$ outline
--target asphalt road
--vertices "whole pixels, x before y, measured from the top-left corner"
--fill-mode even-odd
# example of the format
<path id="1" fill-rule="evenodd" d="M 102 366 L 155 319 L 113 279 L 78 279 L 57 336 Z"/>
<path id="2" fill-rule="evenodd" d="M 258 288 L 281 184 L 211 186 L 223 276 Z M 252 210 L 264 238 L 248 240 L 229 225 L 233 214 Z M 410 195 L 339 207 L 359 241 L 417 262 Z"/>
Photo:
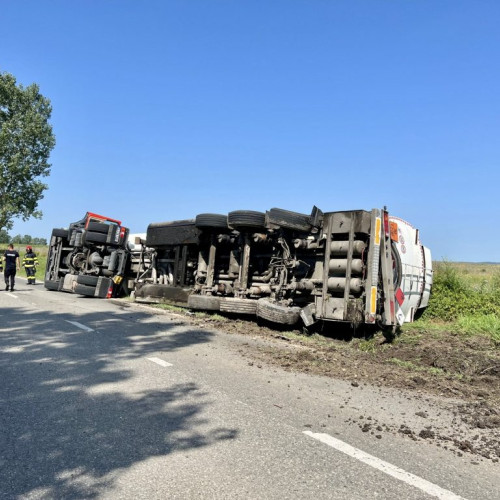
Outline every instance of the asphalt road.
<path id="1" fill-rule="evenodd" d="M 0 499 L 23 498 L 188 499 L 192 498 L 235 499 L 382 499 L 467 498 L 471 500 L 500 498 L 500 465 L 487 460 L 475 462 L 423 441 L 414 442 L 397 435 L 364 433 L 347 421 L 368 415 L 394 422 L 412 417 L 425 403 L 432 414 L 432 401 L 412 398 L 398 392 L 365 386 L 357 387 L 342 381 L 289 372 L 253 363 L 244 355 L 248 345 L 263 340 L 196 329 L 175 318 L 134 307 L 122 307 L 114 302 L 46 291 L 41 284 L 29 288 L 21 277 L 14 293 L 0 291 Z M 436 419 L 446 420 L 450 416 L 436 411 Z"/>

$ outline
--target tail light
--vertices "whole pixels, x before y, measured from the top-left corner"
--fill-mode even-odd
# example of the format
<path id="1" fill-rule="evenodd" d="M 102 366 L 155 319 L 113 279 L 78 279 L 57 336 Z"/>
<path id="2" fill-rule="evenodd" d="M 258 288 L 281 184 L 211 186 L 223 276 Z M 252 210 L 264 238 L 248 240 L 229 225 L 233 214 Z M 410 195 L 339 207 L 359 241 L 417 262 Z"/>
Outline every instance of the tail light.
<path id="1" fill-rule="evenodd" d="M 390 227 L 389 224 L 389 215 L 387 211 L 384 211 L 383 214 L 384 227 L 385 235 L 388 236 L 389 236 Z"/>

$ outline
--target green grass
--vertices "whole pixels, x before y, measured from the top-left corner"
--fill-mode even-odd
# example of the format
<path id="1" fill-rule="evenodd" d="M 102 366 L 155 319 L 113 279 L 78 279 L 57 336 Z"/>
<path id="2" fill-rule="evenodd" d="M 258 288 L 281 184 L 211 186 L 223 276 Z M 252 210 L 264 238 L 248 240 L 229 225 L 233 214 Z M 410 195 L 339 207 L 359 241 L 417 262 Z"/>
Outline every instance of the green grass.
<path id="1" fill-rule="evenodd" d="M 39 264 L 36 270 L 35 278 L 39 283 L 44 281 L 44 277 L 48 250 L 48 246 L 36 246 L 32 245 L 33 249 L 37 256 Z M 26 245 L 15 244 L 14 247 L 19 253 L 20 257 L 21 265 L 22 266 L 22 262 L 25 252 Z M 7 248 L 8 244 L 0 244 L 0 255 L 3 255 L 3 253 Z M 21 270 L 16 274 L 19 276 L 26 276 L 25 270 L 21 267 Z"/>
<path id="2" fill-rule="evenodd" d="M 177 306 L 165 303 L 160 303 L 156 304 L 152 304 L 152 307 L 177 313 L 184 313 L 188 311 L 185 307 Z"/>
<path id="3" fill-rule="evenodd" d="M 434 367 L 428 367 L 420 366 L 412 362 L 408 361 L 401 360 L 397 358 L 391 358 L 388 362 L 405 369 L 409 371 L 416 372 L 425 372 L 437 376 L 444 375 L 444 370 L 440 368 Z"/>
<path id="4" fill-rule="evenodd" d="M 472 264 L 444 262 L 434 263 L 434 282 L 429 306 L 420 320 L 413 324 L 404 326 L 403 330 L 415 332 L 422 332 L 438 334 L 440 330 L 447 329 L 464 336 L 471 336 L 480 335 L 489 338 L 496 347 L 500 347 L 500 265 L 492 264 Z"/>

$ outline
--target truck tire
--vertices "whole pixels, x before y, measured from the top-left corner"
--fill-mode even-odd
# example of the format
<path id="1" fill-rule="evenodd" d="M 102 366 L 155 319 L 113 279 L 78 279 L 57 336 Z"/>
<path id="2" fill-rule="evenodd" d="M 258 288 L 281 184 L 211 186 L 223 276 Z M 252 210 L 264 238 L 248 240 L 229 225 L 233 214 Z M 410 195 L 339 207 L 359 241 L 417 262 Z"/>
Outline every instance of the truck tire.
<path id="1" fill-rule="evenodd" d="M 98 233 L 107 234 L 109 230 L 110 224 L 94 221 L 90 221 L 87 227 L 87 231 L 96 232 Z"/>
<path id="2" fill-rule="evenodd" d="M 212 296 L 204 295 L 190 295 L 188 298 L 188 307 L 197 310 L 220 311 L 220 298 Z"/>
<path id="3" fill-rule="evenodd" d="M 277 208 L 271 208 L 266 215 L 266 220 L 270 223 L 278 225 L 285 228 L 307 232 L 311 230 L 310 218 L 308 215 Z"/>
<path id="4" fill-rule="evenodd" d="M 99 278 L 98 276 L 88 275 L 79 275 L 77 278 L 77 284 L 85 285 L 89 285 L 93 287 L 95 287 L 97 284 Z"/>
<path id="5" fill-rule="evenodd" d="M 96 291 L 96 287 L 82 284 L 78 284 L 78 280 L 77 283 L 74 289 L 74 293 L 86 296 L 94 296 Z"/>
<path id="6" fill-rule="evenodd" d="M 248 299 L 230 298 L 226 298 L 221 300 L 220 305 L 220 311 L 224 312 L 240 314 L 249 315 L 255 315 L 257 307 L 257 300 Z"/>
<path id="7" fill-rule="evenodd" d="M 69 231 L 65 229 L 55 228 L 52 231 L 52 236 L 60 237 L 66 239 L 68 239 Z"/>
<path id="8" fill-rule="evenodd" d="M 60 280 L 45 280 L 44 283 L 45 288 L 48 290 L 55 291 L 59 291 L 61 285 Z"/>
<path id="9" fill-rule="evenodd" d="M 207 229 L 213 228 L 224 229 L 228 229 L 228 223 L 226 215 L 218 214 L 204 213 L 196 216 L 195 223 L 196 227 Z"/>
<path id="10" fill-rule="evenodd" d="M 265 227 L 265 214 L 261 212 L 254 211 L 240 210 L 229 212 L 227 220 L 228 220 L 228 226 L 232 228 L 252 228 L 256 229 Z"/>
<path id="11" fill-rule="evenodd" d="M 182 221 L 175 221 L 168 223 L 150 223 L 147 229 L 146 245 L 151 247 L 160 246 L 168 246 L 194 244 L 199 244 L 199 234 L 200 230 L 195 226 L 195 220 L 184 220 Z"/>
<path id="12" fill-rule="evenodd" d="M 257 309 L 256 313 L 258 317 L 274 323 L 293 325 L 297 323 L 300 317 L 300 307 L 291 307 L 272 302 L 266 299 L 259 299 L 257 302 Z"/>
<path id="13" fill-rule="evenodd" d="M 107 234 L 95 232 L 93 231 L 88 231 L 85 236 L 85 242 L 102 243 L 106 243 L 107 238 Z"/>

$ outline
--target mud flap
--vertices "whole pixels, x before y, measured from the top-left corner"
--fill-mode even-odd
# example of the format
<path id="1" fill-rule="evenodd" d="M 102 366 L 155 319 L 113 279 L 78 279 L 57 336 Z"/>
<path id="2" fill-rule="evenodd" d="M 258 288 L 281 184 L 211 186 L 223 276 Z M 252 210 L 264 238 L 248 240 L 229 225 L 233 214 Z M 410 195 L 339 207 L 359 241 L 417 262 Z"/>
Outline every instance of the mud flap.
<path id="1" fill-rule="evenodd" d="M 105 277 L 99 277 L 96 287 L 94 297 L 102 298 L 106 298 L 109 289 L 113 284 L 113 283 L 112 279 Z"/>
<path id="2" fill-rule="evenodd" d="M 316 323 L 315 314 L 316 310 L 315 305 L 311 303 L 307 306 L 301 309 L 300 313 L 300 317 L 302 320 L 305 326 L 307 327 L 311 326 Z"/>

